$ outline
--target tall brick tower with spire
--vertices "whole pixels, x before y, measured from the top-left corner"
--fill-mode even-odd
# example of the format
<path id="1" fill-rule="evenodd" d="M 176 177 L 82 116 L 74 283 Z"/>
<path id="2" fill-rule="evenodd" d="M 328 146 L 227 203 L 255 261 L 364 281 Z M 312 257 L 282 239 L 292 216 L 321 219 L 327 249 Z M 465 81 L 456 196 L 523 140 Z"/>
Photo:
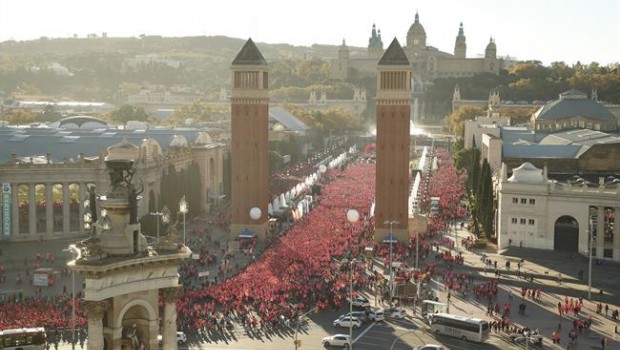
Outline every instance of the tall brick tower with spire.
<path id="1" fill-rule="evenodd" d="M 409 168 L 411 78 L 411 66 L 407 57 L 396 37 L 378 62 L 376 114 L 377 135 L 376 142 L 376 172 L 375 241 L 382 241 L 392 228 L 393 236 L 400 241 L 407 237 L 408 221 Z"/>
<path id="2" fill-rule="evenodd" d="M 268 65 L 263 56 L 252 40 L 248 40 L 231 63 L 231 79 L 232 87 L 230 95 L 231 105 L 231 129 L 232 139 L 231 143 L 232 163 L 232 213 L 230 229 L 231 240 L 235 238 L 240 234 L 248 231 L 254 233 L 260 241 L 265 238 L 267 226 L 267 211 L 269 199 L 268 119 L 269 100 L 268 81 Z"/>

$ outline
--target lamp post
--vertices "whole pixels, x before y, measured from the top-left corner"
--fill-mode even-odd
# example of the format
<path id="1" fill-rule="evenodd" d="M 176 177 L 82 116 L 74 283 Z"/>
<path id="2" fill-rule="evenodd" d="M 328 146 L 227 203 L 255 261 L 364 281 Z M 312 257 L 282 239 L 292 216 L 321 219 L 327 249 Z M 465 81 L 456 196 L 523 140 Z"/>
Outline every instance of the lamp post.
<path id="1" fill-rule="evenodd" d="M 150 212 L 149 214 L 157 217 L 157 226 L 156 224 L 157 230 L 156 228 L 157 236 L 157 240 L 159 243 L 160 236 L 160 232 L 159 225 L 160 217 L 162 217 L 162 221 L 164 221 L 164 219 L 163 217 L 165 213 L 168 209 L 166 205 L 165 204 L 161 211 L 155 212 Z"/>
<path id="2" fill-rule="evenodd" d="M 75 349 L 76 337 L 75 329 L 76 319 L 76 308 L 75 303 L 76 299 L 75 286 L 75 272 L 72 268 L 72 349 Z M 80 256 L 80 250 L 73 244 L 66 249 L 62 251 L 74 253 L 74 259 L 73 261 L 75 265 Z"/>
<path id="3" fill-rule="evenodd" d="M 185 217 L 188 212 L 188 204 L 185 198 L 185 196 L 183 196 L 179 202 L 179 210 L 183 217 L 183 244 L 186 245 L 186 224 Z"/>
<path id="4" fill-rule="evenodd" d="M 393 276 L 393 270 L 392 266 L 393 258 L 393 244 L 394 240 L 393 235 L 393 224 L 399 224 L 399 222 L 393 220 L 385 221 L 384 224 L 390 224 L 389 247 L 389 307 L 392 308 L 393 304 Z"/>
<path id="5" fill-rule="evenodd" d="M 298 340 L 298 334 L 299 328 L 302 318 L 309 314 L 310 313 L 315 311 L 316 309 L 316 307 L 313 308 L 301 315 L 298 315 L 297 317 L 295 331 L 295 341 L 294 339 L 295 350 L 298 350 L 298 345 L 299 347 Z M 293 327 L 288 327 L 291 328 Z"/>
<path id="6" fill-rule="evenodd" d="M 416 297 L 414 305 L 414 311 L 415 313 L 416 304 L 418 301 L 420 297 L 420 287 L 421 283 L 420 281 L 419 258 L 419 232 L 416 231 L 416 256 L 415 260 L 416 282 Z"/>
<path id="7" fill-rule="evenodd" d="M 593 242 L 592 221 L 590 218 L 589 223 L 588 230 L 589 234 L 588 253 L 588 300 L 591 301 L 591 297 L 592 275 L 592 258 Z"/>
<path id="8" fill-rule="evenodd" d="M 349 344 L 348 342 L 349 347 L 348 350 L 352 350 L 352 346 L 353 344 L 352 340 L 353 326 L 352 318 L 353 306 L 353 264 L 360 262 L 359 260 L 355 259 L 350 260 L 345 258 L 340 262 L 343 264 L 349 264 L 350 276 L 350 296 L 349 305 L 350 303 L 349 314 Z"/>
<path id="9" fill-rule="evenodd" d="M 83 217 L 84 227 L 86 230 L 90 230 L 92 228 L 92 224 L 93 220 L 90 205 L 90 200 L 88 196 L 87 198 L 85 198 L 83 202 L 84 212 Z M 93 233 L 93 237 L 96 233 L 93 229 L 92 235 Z"/>

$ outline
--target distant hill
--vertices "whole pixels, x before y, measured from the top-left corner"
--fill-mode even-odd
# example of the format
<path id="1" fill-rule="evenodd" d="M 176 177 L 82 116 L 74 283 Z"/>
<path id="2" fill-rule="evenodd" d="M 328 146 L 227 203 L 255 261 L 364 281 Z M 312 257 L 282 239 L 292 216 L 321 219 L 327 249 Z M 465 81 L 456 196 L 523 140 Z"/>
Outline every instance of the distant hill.
<path id="1" fill-rule="evenodd" d="M 0 43 L 0 91 L 10 92 L 19 87 L 30 95 L 68 96 L 78 99 L 114 101 L 120 86 L 124 85 L 125 93 L 130 89 L 139 90 L 141 86 L 184 86 L 186 91 L 197 93 L 214 93 L 229 80 L 230 63 L 247 39 L 217 36 L 176 37 L 142 36 L 127 38 L 99 37 L 81 38 L 43 38 L 29 41 L 6 41 Z M 287 44 L 269 44 L 257 42 L 258 47 L 270 65 L 285 61 L 291 66 L 305 60 L 318 59 L 327 63 L 337 56 L 338 46 L 332 45 L 295 46 Z M 352 54 L 365 52 L 365 48 L 351 48 Z"/>
<path id="2" fill-rule="evenodd" d="M 0 42 L 0 55 L 71 55 L 96 52 L 115 52 L 128 55 L 159 54 L 172 54 L 179 51 L 185 51 L 225 57 L 231 60 L 247 39 L 243 39 L 219 36 L 173 37 L 151 36 L 143 36 L 141 37 L 119 38 L 112 37 L 82 38 L 57 38 L 51 39 L 43 37 L 37 40 L 25 41 L 8 41 Z M 286 44 L 271 44 L 256 42 L 263 55 L 275 59 L 293 56 L 303 57 L 305 55 L 310 55 L 324 59 L 337 57 L 338 45 L 329 45 L 315 44 L 311 47 L 297 46 Z M 350 47 L 352 52 L 366 52 L 365 48 Z"/>

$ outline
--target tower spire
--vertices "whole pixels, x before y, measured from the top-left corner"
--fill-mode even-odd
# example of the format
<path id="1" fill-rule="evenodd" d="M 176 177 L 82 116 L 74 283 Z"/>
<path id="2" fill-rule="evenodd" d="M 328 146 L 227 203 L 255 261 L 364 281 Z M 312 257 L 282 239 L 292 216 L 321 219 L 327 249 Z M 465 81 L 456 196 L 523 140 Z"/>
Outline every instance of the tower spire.
<path id="1" fill-rule="evenodd" d="M 463 24 L 464 23 L 460 22 L 459 30 L 456 39 L 455 43 L 454 54 L 456 58 L 465 59 L 466 57 L 466 38 L 464 34 L 464 29 Z"/>

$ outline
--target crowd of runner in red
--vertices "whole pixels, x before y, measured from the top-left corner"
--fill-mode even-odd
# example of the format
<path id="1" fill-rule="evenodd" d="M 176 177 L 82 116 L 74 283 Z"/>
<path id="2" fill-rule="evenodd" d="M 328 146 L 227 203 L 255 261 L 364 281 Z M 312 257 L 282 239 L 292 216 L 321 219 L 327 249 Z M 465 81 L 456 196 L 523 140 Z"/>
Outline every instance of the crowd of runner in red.
<path id="1" fill-rule="evenodd" d="M 220 320 L 234 318 L 245 325 L 263 327 L 281 322 L 282 318 L 290 319 L 314 306 L 320 309 L 339 306 L 346 300 L 348 281 L 348 271 L 342 269 L 337 259 L 350 255 L 363 256 L 363 247 L 370 245 L 369 236 L 373 224 L 368 214 L 374 193 L 374 164 L 359 163 L 343 171 L 335 170 L 327 176 L 338 175 L 338 179 L 323 187 L 322 193 L 317 200 L 320 204 L 302 218 L 253 262 L 231 277 L 220 283 L 186 289 L 178 303 L 179 321 L 184 329 L 203 328 Z M 368 276 L 361 267 L 357 268 L 354 277 L 355 284 L 368 285 Z M 362 219 L 354 223 L 348 222 L 345 215 L 348 209 L 357 209 Z"/>

